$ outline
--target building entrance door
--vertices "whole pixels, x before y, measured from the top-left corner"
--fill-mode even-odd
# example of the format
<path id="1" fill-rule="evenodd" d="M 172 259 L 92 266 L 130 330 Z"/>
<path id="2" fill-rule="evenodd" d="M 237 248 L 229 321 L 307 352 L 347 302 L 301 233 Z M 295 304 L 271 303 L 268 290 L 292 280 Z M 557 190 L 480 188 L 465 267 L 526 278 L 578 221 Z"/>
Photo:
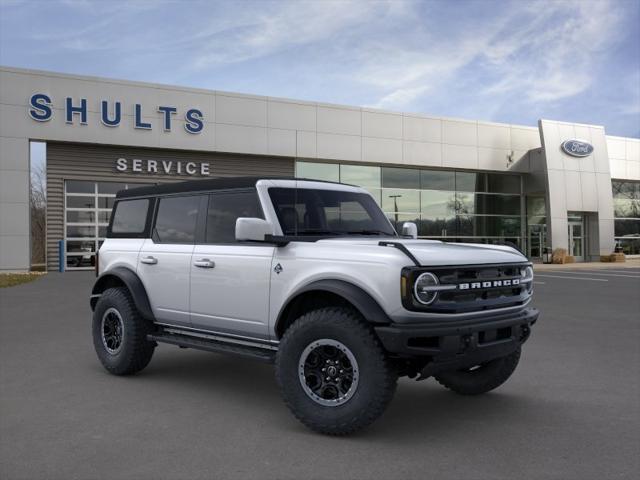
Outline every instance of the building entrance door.
<path id="1" fill-rule="evenodd" d="M 568 254 L 575 257 L 575 261 L 583 261 L 584 259 L 585 240 L 584 229 L 584 218 L 580 215 L 572 216 L 570 215 L 568 219 Z"/>

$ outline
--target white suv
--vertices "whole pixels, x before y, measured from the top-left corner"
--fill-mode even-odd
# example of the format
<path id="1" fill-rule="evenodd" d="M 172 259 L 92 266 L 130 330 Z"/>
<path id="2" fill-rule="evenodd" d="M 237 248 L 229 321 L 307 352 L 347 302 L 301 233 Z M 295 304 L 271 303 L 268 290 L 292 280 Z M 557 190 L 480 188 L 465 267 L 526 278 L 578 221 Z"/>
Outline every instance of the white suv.
<path id="1" fill-rule="evenodd" d="M 235 354 L 275 363 L 277 380 L 286 403 L 298 419 L 317 432 L 337 435 L 351 433 L 373 422 L 384 410 L 395 392 L 398 375 L 421 380 L 432 376 L 444 386 L 460 394 L 480 394 L 498 387 L 513 373 L 538 312 L 529 306 L 533 287 L 533 270 L 526 257 L 512 247 L 416 240 L 417 225 L 405 222 L 399 236 L 369 193 L 361 188 L 335 183 L 290 179 L 227 178 L 160 185 L 121 191 L 117 195 L 107 237 L 99 251 L 98 276 L 90 300 L 93 311 L 93 342 L 100 361 L 109 372 L 119 375 L 133 374 L 146 367 L 158 342 L 192 348 Z"/>

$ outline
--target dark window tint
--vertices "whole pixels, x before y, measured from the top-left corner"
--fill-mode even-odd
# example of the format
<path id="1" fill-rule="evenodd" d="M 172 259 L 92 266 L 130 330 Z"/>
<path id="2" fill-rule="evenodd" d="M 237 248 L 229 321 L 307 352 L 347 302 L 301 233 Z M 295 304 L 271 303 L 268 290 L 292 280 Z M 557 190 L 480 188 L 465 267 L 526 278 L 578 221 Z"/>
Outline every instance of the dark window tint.
<path id="1" fill-rule="evenodd" d="M 184 197 L 172 197 L 160 199 L 157 214 L 154 233 L 154 238 L 161 243 L 193 243 L 195 239 L 196 223 L 200 200 L 201 196 L 188 196 Z"/>
<path id="2" fill-rule="evenodd" d="M 120 234 L 125 233 L 139 234 L 144 232 L 146 222 L 149 203 L 149 199 L 141 199 L 139 200 L 121 201 L 117 203 L 115 210 L 113 219 L 112 232 Z"/>
<path id="3" fill-rule="evenodd" d="M 124 190 L 127 186 L 123 183 L 111 182 L 98 182 L 98 194 L 116 194 L 120 190 Z"/>
<path id="4" fill-rule="evenodd" d="M 95 208 L 95 197 L 77 196 L 67 196 L 66 200 L 66 204 L 67 208 Z"/>
<path id="5" fill-rule="evenodd" d="M 487 174 L 488 188 L 488 192 L 493 193 L 502 193 L 519 194 L 521 193 L 520 176 L 516 175 L 502 174 Z"/>
<path id="6" fill-rule="evenodd" d="M 421 170 L 421 188 L 428 190 L 442 190 L 451 191 L 455 190 L 455 179 L 454 173 L 453 171 Z"/>
<path id="7" fill-rule="evenodd" d="M 367 194 L 343 191 L 303 189 L 271 188 L 269 193 L 284 234 L 289 235 L 318 235 L 375 234 L 396 235 L 384 215 L 371 196 Z"/>
<path id="8" fill-rule="evenodd" d="M 463 172 L 455 172 L 456 191 L 477 192 L 486 192 L 486 174 L 481 173 Z"/>
<path id="9" fill-rule="evenodd" d="M 386 167 L 382 167 L 382 186 L 386 188 L 395 188 L 416 189 L 420 189 L 420 171 L 418 170 L 404 168 Z"/>
<path id="10" fill-rule="evenodd" d="M 67 193 L 84 193 L 95 194 L 95 183 L 93 182 L 82 181 L 68 180 L 66 183 L 66 189 Z"/>
<path id="11" fill-rule="evenodd" d="M 210 196 L 207 218 L 206 235 L 206 243 L 235 243 L 235 227 L 237 218 L 242 217 L 256 217 L 263 218 L 256 191 L 248 191 L 240 192 L 230 192 L 218 193 Z"/>

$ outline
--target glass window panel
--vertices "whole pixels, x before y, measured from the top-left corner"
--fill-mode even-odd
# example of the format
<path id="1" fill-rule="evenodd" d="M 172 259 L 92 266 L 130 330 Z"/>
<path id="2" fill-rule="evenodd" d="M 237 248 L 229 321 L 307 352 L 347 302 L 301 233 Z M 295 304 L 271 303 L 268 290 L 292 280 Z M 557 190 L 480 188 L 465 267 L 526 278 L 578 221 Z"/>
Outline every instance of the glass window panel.
<path id="1" fill-rule="evenodd" d="M 438 190 L 455 191 L 455 173 L 451 171 L 425 170 L 421 170 L 421 188 L 424 190 Z"/>
<path id="2" fill-rule="evenodd" d="M 85 268 L 94 266 L 95 256 L 90 254 L 85 255 L 66 255 L 66 269 Z"/>
<path id="3" fill-rule="evenodd" d="M 505 215 L 519 215 L 521 207 L 520 195 L 503 195 L 477 194 L 473 197 L 475 203 L 474 210 L 476 214 Z M 474 213 L 470 211 L 469 213 Z"/>
<path id="4" fill-rule="evenodd" d="M 532 217 L 528 217 L 527 221 L 529 225 L 542 225 L 546 224 L 546 217 L 536 216 Z"/>
<path id="5" fill-rule="evenodd" d="M 320 180 L 338 182 L 340 178 L 339 173 L 339 165 L 337 164 L 302 162 L 297 162 L 296 167 L 296 174 L 297 178 Z"/>
<path id="6" fill-rule="evenodd" d="M 66 196 L 66 208 L 95 208 L 95 197 L 77 196 Z"/>
<path id="7" fill-rule="evenodd" d="M 99 212 L 98 213 L 98 222 L 101 223 L 109 223 L 110 217 L 110 211 L 101 211 Z"/>
<path id="8" fill-rule="evenodd" d="M 114 220 L 112 228 L 112 233 L 142 233 L 145 229 L 149 204 L 149 199 L 144 199 L 140 200 L 128 200 L 118 202 L 117 206 L 114 213 Z M 99 236 L 105 236 L 103 234 Z"/>
<path id="9" fill-rule="evenodd" d="M 426 236 L 429 237 L 442 237 L 456 234 L 456 221 L 455 217 L 432 217 L 423 214 L 419 223 L 418 224 L 418 234 L 422 237 Z"/>
<path id="10" fill-rule="evenodd" d="M 160 199 L 155 226 L 155 235 L 158 240 L 163 243 L 193 243 L 195 239 L 196 222 L 200 200 L 201 196 L 187 196 L 183 197 L 170 197 Z"/>
<path id="11" fill-rule="evenodd" d="M 456 203 L 455 200 L 455 192 L 451 191 L 443 191 L 423 190 L 421 193 L 421 211 L 424 217 L 425 215 L 430 218 L 442 218 L 452 216 L 455 212 Z"/>
<path id="12" fill-rule="evenodd" d="M 520 234 L 520 217 L 491 216 L 458 215 L 458 236 L 504 237 L 511 236 L 518 237 Z"/>
<path id="13" fill-rule="evenodd" d="M 615 237 L 636 236 L 640 237 L 640 220 L 635 220 L 615 219 L 614 223 Z"/>
<path id="14" fill-rule="evenodd" d="M 95 237 L 96 232 L 94 226 L 87 227 L 75 226 L 67 226 L 67 237 L 77 237 L 81 238 L 88 237 Z"/>
<path id="15" fill-rule="evenodd" d="M 629 199 L 635 199 L 640 200 L 640 182 L 628 181 L 622 181 L 612 180 L 612 190 L 614 198 Z"/>
<path id="16" fill-rule="evenodd" d="M 68 180 L 64 183 L 66 183 L 66 193 L 84 193 L 95 194 L 95 182 L 69 180 Z"/>
<path id="17" fill-rule="evenodd" d="M 623 252 L 627 255 L 640 255 L 640 237 L 628 237 L 624 238 L 616 238 L 616 244 L 623 248 Z"/>
<path id="18" fill-rule="evenodd" d="M 615 198 L 614 201 L 614 216 L 617 218 L 640 218 L 640 200 Z"/>
<path id="19" fill-rule="evenodd" d="M 66 247 L 67 253 L 90 253 L 95 251 L 95 241 L 91 240 L 92 241 L 78 241 L 70 240 L 66 242 Z"/>
<path id="20" fill-rule="evenodd" d="M 475 192 L 486 192 L 486 174 L 482 173 L 468 172 L 455 172 L 456 191 Z"/>
<path id="21" fill-rule="evenodd" d="M 487 191 L 492 193 L 521 194 L 521 184 L 519 175 L 489 173 L 487 176 Z"/>
<path id="22" fill-rule="evenodd" d="M 256 191 L 247 191 L 245 192 L 236 192 L 220 193 L 210 196 L 206 229 L 206 239 L 207 243 L 236 243 L 235 232 L 236 220 L 240 217 L 264 218 L 259 203 Z"/>
<path id="23" fill-rule="evenodd" d="M 124 190 L 126 187 L 126 183 L 110 182 L 98 182 L 98 194 L 116 194 L 120 190 Z"/>
<path id="24" fill-rule="evenodd" d="M 95 222 L 95 211 L 73 211 L 67 210 L 66 215 L 67 213 L 67 223 L 91 223 Z"/>
<path id="25" fill-rule="evenodd" d="M 377 188 L 381 188 L 381 167 L 369 166 L 340 165 L 340 182 L 342 183 L 351 184 L 364 187 Z"/>
<path id="26" fill-rule="evenodd" d="M 402 212 L 407 213 L 420 211 L 420 194 L 419 190 L 389 189 L 382 189 L 382 207 L 385 212 Z"/>
<path id="27" fill-rule="evenodd" d="M 532 216 L 546 216 L 546 204 L 545 197 L 539 196 L 529 196 L 526 198 L 527 208 L 527 215 Z"/>
<path id="28" fill-rule="evenodd" d="M 475 195 L 468 193 L 463 193 L 457 192 L 455 196 L 455 212 L 459 214 L 475 214 Z"/>
<path id="29" fill-rule="evenodd" d="M 416 169 L 399 168 L 391 167 L 382 167 L 382 187 L 395 188 L 418 189 L 420 188 L 420 171 Z"/>
<path id="30" fill-rule="evenodd" d="M 113 206 L 115 202 L 115 197 L 99 197 L 98 200 L 98 207 L 101 208 L 109 208 L 109 209 L 113 208 Z"/>

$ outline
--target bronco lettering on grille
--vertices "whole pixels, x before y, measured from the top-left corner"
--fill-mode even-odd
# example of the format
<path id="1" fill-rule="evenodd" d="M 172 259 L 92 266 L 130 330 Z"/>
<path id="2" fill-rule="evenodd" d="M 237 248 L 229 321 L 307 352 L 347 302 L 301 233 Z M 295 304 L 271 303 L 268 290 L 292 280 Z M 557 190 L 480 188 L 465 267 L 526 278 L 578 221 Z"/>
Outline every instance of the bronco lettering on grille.
<path id="1" fill-rule="evenodd" d="M 460 290 L 492 288 L 503 287 L 519 286 L 520 282 L 520 279 L 515 278 L 513 279 L 498 280 L 478 282 L 462 283 L 458 284 L 458 289 Z"/>

